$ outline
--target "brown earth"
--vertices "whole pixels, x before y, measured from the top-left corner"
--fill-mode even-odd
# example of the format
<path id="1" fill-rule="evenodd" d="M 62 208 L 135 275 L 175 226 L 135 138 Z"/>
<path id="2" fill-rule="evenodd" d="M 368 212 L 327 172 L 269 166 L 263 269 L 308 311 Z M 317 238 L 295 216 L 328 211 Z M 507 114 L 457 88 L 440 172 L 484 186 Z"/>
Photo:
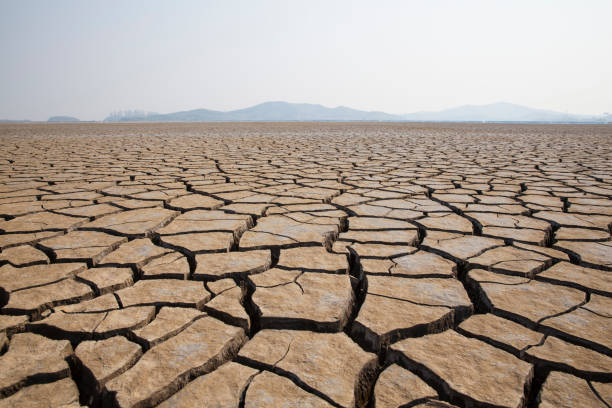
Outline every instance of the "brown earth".
<path id="1" fill-rule="evenodd" d="M 399 124 L 387 123 L 182 123 L 174 124 L 0 124 L 0 407 L 153 407 L 546 407 L 608 407 L 612 406 L 612 125 Z"/>

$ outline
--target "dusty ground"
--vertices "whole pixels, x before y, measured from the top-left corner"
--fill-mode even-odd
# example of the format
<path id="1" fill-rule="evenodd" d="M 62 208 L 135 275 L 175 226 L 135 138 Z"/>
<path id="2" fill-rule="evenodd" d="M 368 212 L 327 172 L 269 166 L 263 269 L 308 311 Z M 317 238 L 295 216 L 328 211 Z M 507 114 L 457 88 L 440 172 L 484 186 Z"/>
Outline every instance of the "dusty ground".
<path id="1" fill-rule="evenodd" d="M 147 407 L 243 406 L 340 407 L 363 406 L 390 407 L 609 407 L 612 402 L 612 126 L 550 126 L 382 124 L 285 124 L 1 125 L 0 135 L 0 407 L 96 406 Z"/>

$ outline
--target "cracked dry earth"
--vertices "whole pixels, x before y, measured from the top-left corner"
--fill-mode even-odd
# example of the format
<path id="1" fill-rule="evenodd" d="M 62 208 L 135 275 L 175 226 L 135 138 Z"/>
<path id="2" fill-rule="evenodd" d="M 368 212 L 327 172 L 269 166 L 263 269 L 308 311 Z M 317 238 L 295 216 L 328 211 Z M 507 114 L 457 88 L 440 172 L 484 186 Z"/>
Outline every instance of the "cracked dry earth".
<path id="1" fill-rule="evenodd" d="M 150 124 L 0 125 L 0 407 L 376 407 L 610 407 L 612 403 L 612 126 L 270 123 L 266 124 Z"/>

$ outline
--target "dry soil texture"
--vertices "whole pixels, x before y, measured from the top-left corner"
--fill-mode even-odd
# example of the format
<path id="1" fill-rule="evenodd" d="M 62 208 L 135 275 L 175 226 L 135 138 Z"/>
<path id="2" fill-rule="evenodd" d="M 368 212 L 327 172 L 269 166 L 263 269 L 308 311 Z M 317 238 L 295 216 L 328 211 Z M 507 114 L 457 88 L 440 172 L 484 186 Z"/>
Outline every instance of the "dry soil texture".
<path id="1" fill-rule="evenodd" d="M 0 407 L 101 406 L 144 407 L 610 407 L 612 400 L 612 126 L 249 123 L 245 124 L 147 124 L 1 125 L 0 137 Z"/>

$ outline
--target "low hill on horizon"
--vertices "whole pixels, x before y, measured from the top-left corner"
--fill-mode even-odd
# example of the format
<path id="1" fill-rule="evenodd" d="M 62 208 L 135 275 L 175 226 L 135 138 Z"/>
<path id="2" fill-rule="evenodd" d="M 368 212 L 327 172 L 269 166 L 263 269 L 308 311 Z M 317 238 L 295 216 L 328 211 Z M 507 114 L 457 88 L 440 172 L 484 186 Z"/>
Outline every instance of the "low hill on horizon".
<path id="1" fill-rule="evenodd" d="M 80 122 L 80 120 L 78 118 L 70 116 L 52 116 L 46 121 L 49 122 Z"/>

